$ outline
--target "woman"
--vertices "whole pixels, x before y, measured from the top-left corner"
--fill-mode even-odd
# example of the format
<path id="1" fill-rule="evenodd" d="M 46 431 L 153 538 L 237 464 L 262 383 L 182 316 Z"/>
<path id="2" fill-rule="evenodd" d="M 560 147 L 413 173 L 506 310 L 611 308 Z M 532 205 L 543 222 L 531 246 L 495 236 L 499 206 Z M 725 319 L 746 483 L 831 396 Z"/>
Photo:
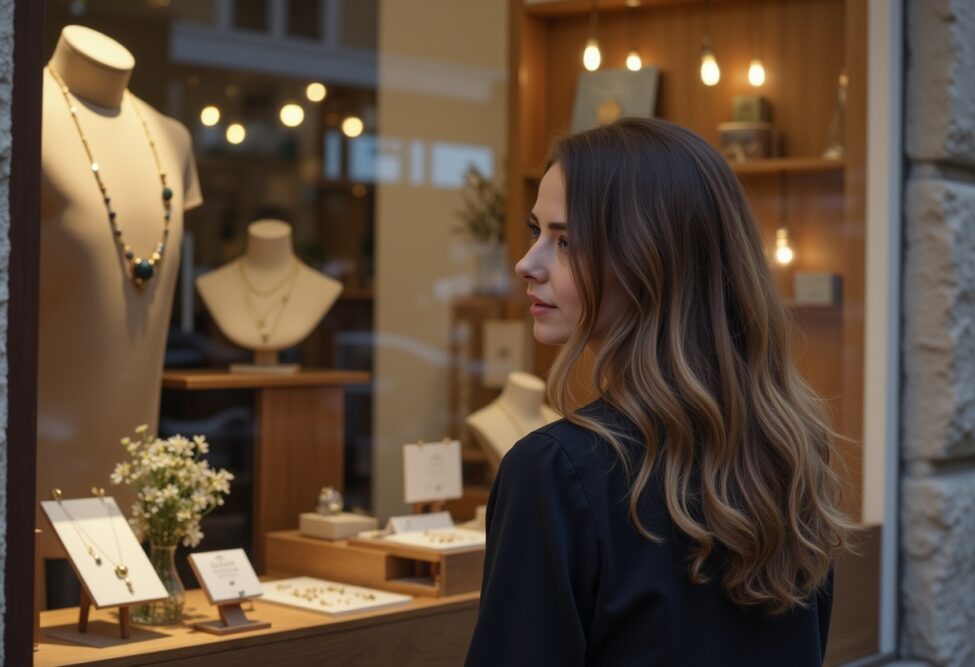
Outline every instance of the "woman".
<path id="1" fill-rule="evenodd" d="M 566 418 L 524 437 L 504 458 L 488 504 L 488 541 L 480 610 L 467 665 L 697 665 L 799 666 L 822 664 L 831 607 L 831 563 L 852 529 L 838 508 L 839 481 L 828 465 L 832 436 L 820 401 L 796 373 L 788 354 L 789 326 L 769 269 L 766 253 L 737 178 L 714 149 L 692 132 L 661 120 L 629 119 L 561 139 L 553 150 L 528 222 L 534 241 L 515 269 L 527 281 L 536 339 L 563 348 L 549 376 L 550 400 Z M 576 411 L 571 384 L 588 349 L 598 400 Z"/>

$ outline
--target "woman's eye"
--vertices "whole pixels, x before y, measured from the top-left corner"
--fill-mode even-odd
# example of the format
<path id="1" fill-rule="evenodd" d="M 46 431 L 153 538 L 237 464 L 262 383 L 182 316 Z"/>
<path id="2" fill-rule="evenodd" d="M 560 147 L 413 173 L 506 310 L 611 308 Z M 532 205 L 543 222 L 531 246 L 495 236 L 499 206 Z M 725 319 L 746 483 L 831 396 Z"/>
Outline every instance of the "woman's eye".
<path id="1" fill-rule="evenodd" d="M 528 224 L 528 225 L 532 239 L 537 239 L 540 234 L 540 226 L 532 224 Z"/>
<path id="2" fill-rule="evenodd" d="M 558 239 L 558 247 L 563 250 L 567 250 L 569 245 L 568 239 L 567 238 L 563 236 Z"/>

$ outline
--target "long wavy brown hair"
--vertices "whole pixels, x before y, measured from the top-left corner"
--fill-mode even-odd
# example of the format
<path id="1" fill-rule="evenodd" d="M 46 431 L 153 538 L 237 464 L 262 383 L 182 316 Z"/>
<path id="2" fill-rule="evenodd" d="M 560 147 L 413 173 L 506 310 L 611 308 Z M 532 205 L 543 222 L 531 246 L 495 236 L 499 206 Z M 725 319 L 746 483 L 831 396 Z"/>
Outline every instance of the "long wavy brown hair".
<path id="1" fill-rule="evenodd" d="M 662 477 L 667 508 L 675 524 L 690 540 L 689 576 L 700 584 L 714 576 L 732 602 L 778 614 L 805 604 L 826 579 L 837 551 L 848 545 L 853 526 L 840 510 L 841 481 L 829 465 L 834 445 L 826 406 L 795 370 L 789 351 L 790 323 L 774 283 L 767 255 L 738 178 L 710 144 L 687 129 L 661 120 L 625 118 L 609 125 L 559 139 L 550 155 L 549 166 L 558 162 L 564 175 L 572 273 L 582 304 L 581 322 L 559 354 L 549 376 L 549 399 L 568 419 L 604 437 L 616 450 L 631 481 L 629 511 L 636 528 L 650 540 L 662 540 L 642 526 L 636 504 L 655 471 Z M 595 354 L 591 381 L 602 399 L 623 413 L 640 431 L 639 461 L 624 444 L 628 436 L 620 429 L 573 410 L 572 382 L 587 347 Z M 627 315 L 601 322 L 598 308 L 607 287 L 618 292 Z"/>

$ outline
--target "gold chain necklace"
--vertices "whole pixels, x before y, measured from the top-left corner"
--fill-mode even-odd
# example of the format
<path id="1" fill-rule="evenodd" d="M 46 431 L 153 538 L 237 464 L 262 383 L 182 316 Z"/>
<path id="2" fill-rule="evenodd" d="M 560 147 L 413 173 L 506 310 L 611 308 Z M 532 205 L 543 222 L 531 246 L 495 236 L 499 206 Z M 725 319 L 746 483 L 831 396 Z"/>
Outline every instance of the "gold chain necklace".
<path id="1" fill-rule="evenodd" d="M 148 258 L 137 256 L 130 246 L 124 242 L 122 230 L 117 220 L 117 214 L 113 207 L 105 184 L 102 178 L 100 166 L 94 157 L 87 139 L 82 129 L 78 116 L 78 107 L 72 100 L 70 90 L 56 71 L 51 66 L 46 67 L 57 84 L 67 105 L 74 125 L 80 138 L 93 174 L 100 191 L 107 213 L 113 237 L 127 263 L 129 276 L 135 286 L 142 289 L 155 274 L 157 265 L 162 261 L 168 240 L 173 192 L 166 184 L 166 174 L 162 167 L 156 146 L 144 117 L 128 91 L 124 90 L 124 96 L 140 121 L 151 150 L 162 188 L 161 194 L 164 213 L 164 221 L 162 238 Z"/>
<path id="2" fill-rule="evenodd" d="M 243 259 L 238 259 L 237 263 L 243 287 L 242 294 L 248 311 L 261 337 L 262 342 L 266 344 L 275 331 L 296 284 L 300 265 L 295 259 L 292 267 L 283 281 L 271 289 L 263 292 L 254 288 L 245 271 Z M 262 312 L 257 309 L 251 298 L 251 291 L 257 296 L 266 297 L 279 292 L 282 288 L 286 291 L 279 297 L 275 297 L 273 302 Z M 268 326 L 268 318 L 274 310 L 278 310 L 273 320 Z"/>
<path id="3" fill-rule="evenodd" d="M 134 592 L 134 587 L 128 572 L 127 566 L 122 563 L 123 557 L 114 519 L 110 514 L 108 516 L 112 530 L 118 556 L 118 561 L 113 560 L 102 547 L 98 545 L 70 513 L 62 502 L 62 491 L 56 488 L 52 492 L 53 499 L 57 502 L 87 550 L 88 554 L 92 556 L 97 566 L 101 566 L 101 558 L 94 551 L 93 546 L 99 550 L 114 567 L 114 572 L 118 578 L 124 582 L 130 592 Z M 105 490 L 93 487 L 92 491 L 95 496 L 101 499 L 104 505 Z"/>

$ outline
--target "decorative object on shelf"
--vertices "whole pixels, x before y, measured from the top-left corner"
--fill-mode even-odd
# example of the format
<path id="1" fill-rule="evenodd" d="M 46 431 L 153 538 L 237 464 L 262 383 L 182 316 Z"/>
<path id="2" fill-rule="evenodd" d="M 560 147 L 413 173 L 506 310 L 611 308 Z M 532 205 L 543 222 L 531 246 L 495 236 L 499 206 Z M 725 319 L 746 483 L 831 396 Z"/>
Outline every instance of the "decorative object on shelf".
<path id="1" fill-rule="evenodd" d="M 264 601 L 296 607 L 336 615 L 341 615 L 398 606 L 407 604 L 412 600 L 412 596 L 387 592 L 375 589 L 308 577 L 297 577 L 265 583 L 263 597 Z"/>
<path id="2" fill-rule="evenodd" d="M 761 3 L 757 4 L 755 0 L 749 0 L 748 13 L 749 24 L 748 29 L 751 54 L 752 54 L 747 74 L 748 81 L 754 87 L 760 87 L 765 83 L 766 73 L 761 57 L 762 51 L 762 10 Z"/>
<path id="3" fill-rule="evenodd" d="M 596 31 L 598 20 L 597 0 L 592 0 L 592 9 L 590 15 L 588 38 L 583 53 L 583 64 L 586 70 L 592 72 L 599 69 L 601 62 L 601 53 L 596 36 Z"/>
<path id="4" fill-rule="evenodd" d="M 795 255 L 794 251 L 791 245 L 789 233 L 787 227 L 784 226 L 777 229 L 776 234 L 775 257 L 776 261 L 779 265 L 786 266 L 793 262 Z"/>
<path id="5" fill-rule="evenodd" d="M 156 245 L 152 253 L 141 257 L 124 241 L 122 229 L 117 218 L 117 214 L 101 174 L 101 167 L 95 159 L 88 139 L 84 133 L 78 117 L 78 103 L 72 100 L 71 92 L 57 71 L 48 65 L 47 69 L 60 89 L 83 147 L 91 169 L 102 196 L 113 237 L 125 259 L 124 263 L 128 268 L 129 278 L 136 287 L 143 288 L 153 277 L 165 253 L 169 237 L 173 191 L 167 184 L 166 173 L 163 169 L 155 143 L 145 119 L 128 90 L 124 91 L 123 99 L 133 111 L 140 122 L 151 151 L 161 186 L 160 194 L 163 213 L 163 228 L 160 241 Z"/>
<path id="6" fill-rule="evenodd" d="M 793 304 L 797 306 L 836 306 L 841 303 L 842 295 L 842 278 L 839 274 L 827 273 L 803 272 L 797 271 L 793 278 Z"/>
<path id="7" fill-rule="evenodd" d="M 478 294 L 506 294 L 511 275 L 504 245 L 507 200 L 504 189 L 492 183 L 473 163 L 468 167 L 465 177 L 465 187 L 463 191 L 464 208 L 456 212 L 461 221 L 454 231 L 467 237 L 471 243 L 470 248 L 474 257 L 474 292 Z"/>
<path id="8" fill-rule="evenodd" d="M 116 559 L 112 558 L 104 547 L 98 545 L 95 541 L 71 514 L 62 502 L 62 493 L 60 489 L 53 489 L 52 498 L 58 503 L 71 525 L 86 548 L 87 553 L 92 556 L 97 566 L 101 566 L 102 558 L 93 550 L 97 549 L 112 565 L 115 576 L 124 583 L 130 592 L 135 592 L 134 585 L 129 575 L 129 568 L 124 562 L 124 558 L 115 523 L 111 519 L 111 512 L 106 508 L 106 514 L 109 518 L 114 540 Z M 93 496 L 104 499 L 105 493 L 104 488 L 92 487 Z"/>
<path id="9" fill-rule="evenodd" d="M 636 72 L 632 72 L 625 69 L 608 69 L 595 72 L 581 72 L 577 81 L 572 120 L 572 132 L 579 132 L 601 125 L 611 123 L 623 116 L 654 117 L 658 82 L 658 69 L 654 66 L 647 66 Z"/>
<path id="10" fill-rule="evenodd" d="M 742 162 L 750 160 L 770 158 L 776 156 L 776 132 L 774 126 L 767 122 L 727 122 L 718 124 L 721 153 L 729 160 L 733 162 Z"/>
<path id="11" fill-rule="evenodd" d="M 771 122 L 771 108 L 767 99 L 761 95 L 753 94 L 747 95 L 737 95 L 732 98 L 732 120 L 738 122 Z"/>
<path id="12" fill-rule="evenodd" d="M 167 599 L 138 607 L 133 614 L 133 620 L 138 623 L 161 625 L 179 623 L 182 618 L 184 590 L 175 567 L 174 557 L 177 544 L 181 541 L 185 546 L 196 547 L 203 538 L 199 520 L 225 502 L 233 475 L 225 469 L 214 470 L 203 457 L 210 449 L 204 436 L 194 436 L 192 440 L 178 435 L 165 439 L 149 436 L 147 426 L 143 425 L 135 429 L 136 439 L 122 438 L 121 443 L 131 459 L 117 464 L 111 476 L 112 483 L 129 485 L 136 489 L 136 501 L 132 507 L 131 525 L 140 539 L 148 539 L 150 543 L 150 560 L 168 592 Z"/>
<path id="13" fill-rule="evenodd" d="M 709 26 L 709 13 L 710 5 L 709 0 L 705 0 L 704 15 L 705 32 L 702 40 L 700 70 L 700 76 L 703 83 L 709 87 L 715 86 L 720 80 L 721 72 L 711 45 Z"/>
<path id="14" fill-rule="evenodd" d="M 330 486 L 325 486 L 320 490 L 316 505 L 316 510 L 319 514 L 327 516 L 339 514 L 343 511 L 344 505 L 343 495 L 336 489 Z"/>
<path id="15" fill-rule="evenodd" d="M 827 136 L 827 145 L 821 156 L 828 159 L 843 159 L 845 155 L 845 140 L 844 135 L 846 98 L 847 96 L 848 76 L 844 67 L 838 77 L 837 94 Z"/>

